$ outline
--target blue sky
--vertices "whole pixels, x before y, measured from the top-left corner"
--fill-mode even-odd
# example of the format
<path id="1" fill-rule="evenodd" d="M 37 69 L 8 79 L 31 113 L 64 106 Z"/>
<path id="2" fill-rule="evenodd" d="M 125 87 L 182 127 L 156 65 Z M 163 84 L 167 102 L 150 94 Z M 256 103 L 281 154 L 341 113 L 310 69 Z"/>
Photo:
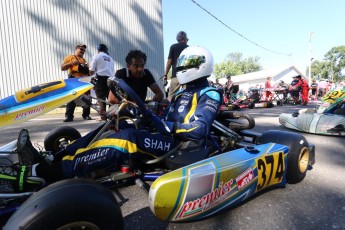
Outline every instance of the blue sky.
<path id="1" fill-rule="evenodd" d="M 260 0 L 195 0 L 195 1 L 229 27 L 243 36 L 237 34 L 222 24 L 190 0 L 162 0 L 163 14 L 164 54 L 166 60 L 170 45 L 176 42 L 175 38 L 178 31 L 183 30 L 187 32 L 189 39 L 189 45 L 200 45 L 209 49 L 213 54 L 215 63 L 223 62 L 228 53 L 239 52 L 243 54 L 243 58 L 259 56 L 261 65 L 265 69 L 276 67 L 284 67 L 295 65 L 303 72 L 309 64 L 309 49 L 312 57 L 316 60 L 322 60 L 325 54 L 333 47 L 345 45 L 345 0 L 332 0 L 328 1 L 318 0 Z M 242 37 L 244 37 L 264 48 L 260 48 Z M 309 44 L 309 34 L 313 33 Z M 270 50 L 275 52 L 266 51 Z"/>

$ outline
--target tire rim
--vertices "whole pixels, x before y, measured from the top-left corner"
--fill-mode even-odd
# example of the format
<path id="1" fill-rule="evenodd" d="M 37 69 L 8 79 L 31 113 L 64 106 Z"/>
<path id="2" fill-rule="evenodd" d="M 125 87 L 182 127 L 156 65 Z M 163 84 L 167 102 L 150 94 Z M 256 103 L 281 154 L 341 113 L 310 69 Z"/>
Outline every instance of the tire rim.
<path id="1" fill-rule="evenodd" d="M 309 163 L 309 159 L 310 153 L 308 148 L 306 147 L 304 147 L 300 152 L 299 157 L 298 168 L 300 173 L 305 173 L 307 171 Z"/>
<path id="2" fill-rule="evenodd" d="M 90 222 L 87 222 L 82 221 L 78 222 L 73 222 L 65 225 L 58 228 L 56 229 L 59 230 L 79 230 L 77 229 L 84 230 L 100 230 L 100 228 L 94 224 Z"/>

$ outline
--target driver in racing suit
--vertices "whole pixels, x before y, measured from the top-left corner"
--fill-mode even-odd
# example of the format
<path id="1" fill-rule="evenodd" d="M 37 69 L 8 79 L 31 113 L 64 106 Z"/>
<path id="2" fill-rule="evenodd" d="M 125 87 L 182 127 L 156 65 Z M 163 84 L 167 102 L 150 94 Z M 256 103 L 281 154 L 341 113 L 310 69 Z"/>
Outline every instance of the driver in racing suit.
<path id="1" fill-rule="evenodd" d="M 209 86 L 207 79 L 211 74 L 213 70 L 213 58 L 211 53 L 207 49 L 200 47 L 188 47 L 180 54 L 177 65 L 177 77 L 180 84 L 186 86 L 185 89 L 178 91 L 174 96 L 168 108 L 166 116 L 163 120 L 154 114 L 151 118 L 152 122 L 156 124 L 156 132 L 131 128 L 121 130 L 95 142 L 88 147 L 86 147 L 95 134 L 101 127 L 81 138 L 69 145 L 56 156 L 52 164 L 36 163 L 29 167 L 21 166 L 12 171 L 18 172 L 16 178 L 24 178 L 23 182 L 25 186 L 14 186 L 14 188 L 26 188 L 34 189 L 34 186 L 26 186 L 28 181 L 40 181 L 42 187 L 42 177 L 46 183 L 51 183 L 66 178 L 71 178 L 77 176 L 84 176 L 99 169 L 113 169 L 128 161 L 129 157 L 134 154 L 139 154 L 144 157 L 156 158 L 168 152 L 184 140 L 199 140 L 206 139 L 212 124 L 218 113 L 221 102 L 221 96 L 218 91 Z M 11 181 L 15 184 L 18 183 L 18 179 Z"/>

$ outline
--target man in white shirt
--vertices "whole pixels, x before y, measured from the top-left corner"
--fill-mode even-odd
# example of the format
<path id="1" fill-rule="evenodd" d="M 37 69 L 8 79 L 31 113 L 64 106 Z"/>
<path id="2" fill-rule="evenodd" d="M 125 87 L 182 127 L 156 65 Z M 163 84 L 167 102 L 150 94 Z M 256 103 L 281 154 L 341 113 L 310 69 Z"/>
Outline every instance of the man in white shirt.
<path id="1" fill-rule="evenodd" d="M 90 75 L 92 75 L 97 74 L 94 78 L 96 83 L 94 88 L 97 98 L 101 100 L 105 101 L 108 96 L 109 90 L 108 86 L 107 85 L 107 79 L 114 76 L 114 61 L 109 55 L 107 46 L 104 44 L 99 44 L 97 47 L 97 51 L 98 53 L 93 56 L 92 59 L 90 66 Z M 106 111 L 106 106 L 105 102 L 99 101 L 99 105 L 101 117 L 100 119 L 102 120 L 106 120 L 106 119 L 103 115 Z"/>

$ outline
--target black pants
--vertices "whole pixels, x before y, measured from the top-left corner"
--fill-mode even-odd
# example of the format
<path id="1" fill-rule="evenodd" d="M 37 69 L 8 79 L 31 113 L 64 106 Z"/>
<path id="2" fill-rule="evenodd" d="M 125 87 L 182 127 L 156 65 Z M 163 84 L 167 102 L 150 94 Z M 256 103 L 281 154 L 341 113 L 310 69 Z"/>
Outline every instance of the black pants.
<path id="1" fill-rule="evenodd" d="M 102 100 L 104 101 L 107 99 L 109 92 L 109 88 L 107 85 L 108 76 L 104 76 L 96 75 L 97 80 L 96 81 L 94 88 L 97 98 Z M 101 113 L 105 112 L 106 110 L 106 104 L 105 102 L 99 102 L 100 112 Z"/>
<path id="2" fill-rule="evenodd" d="M 74 116 L 74 111 L 76 107 L 76 103 L 74 101 L 70 101 L 72 102 L 67 103 L 66 107 L 66 111 L 65 116 L 67 118 L 73 118 Z M 83 111 L 82 116 L 85 117 L 89 116 L 90 114 L 90 107 L 88 108 L 83 108 Z"/>
<path id="3" fill-rule="evenodd" d="M 73 101 L 72 101 L 66 104 L 66 110 L 65 117 L 68 118 L 73 119 L 74 117 L 74 112 L 76 107 L 76 103 Z M 90 107 L 88 108 L 83 108 L 83 111 L 82 116 L 85 117 L 89 116 L 90 114 Z M 69 78 L 74 78 L 74 77 L 70 75 L 70 76 L 67 77 Z M 84 94 L 88 94 L 90 93 L 89 91 Z"/>

